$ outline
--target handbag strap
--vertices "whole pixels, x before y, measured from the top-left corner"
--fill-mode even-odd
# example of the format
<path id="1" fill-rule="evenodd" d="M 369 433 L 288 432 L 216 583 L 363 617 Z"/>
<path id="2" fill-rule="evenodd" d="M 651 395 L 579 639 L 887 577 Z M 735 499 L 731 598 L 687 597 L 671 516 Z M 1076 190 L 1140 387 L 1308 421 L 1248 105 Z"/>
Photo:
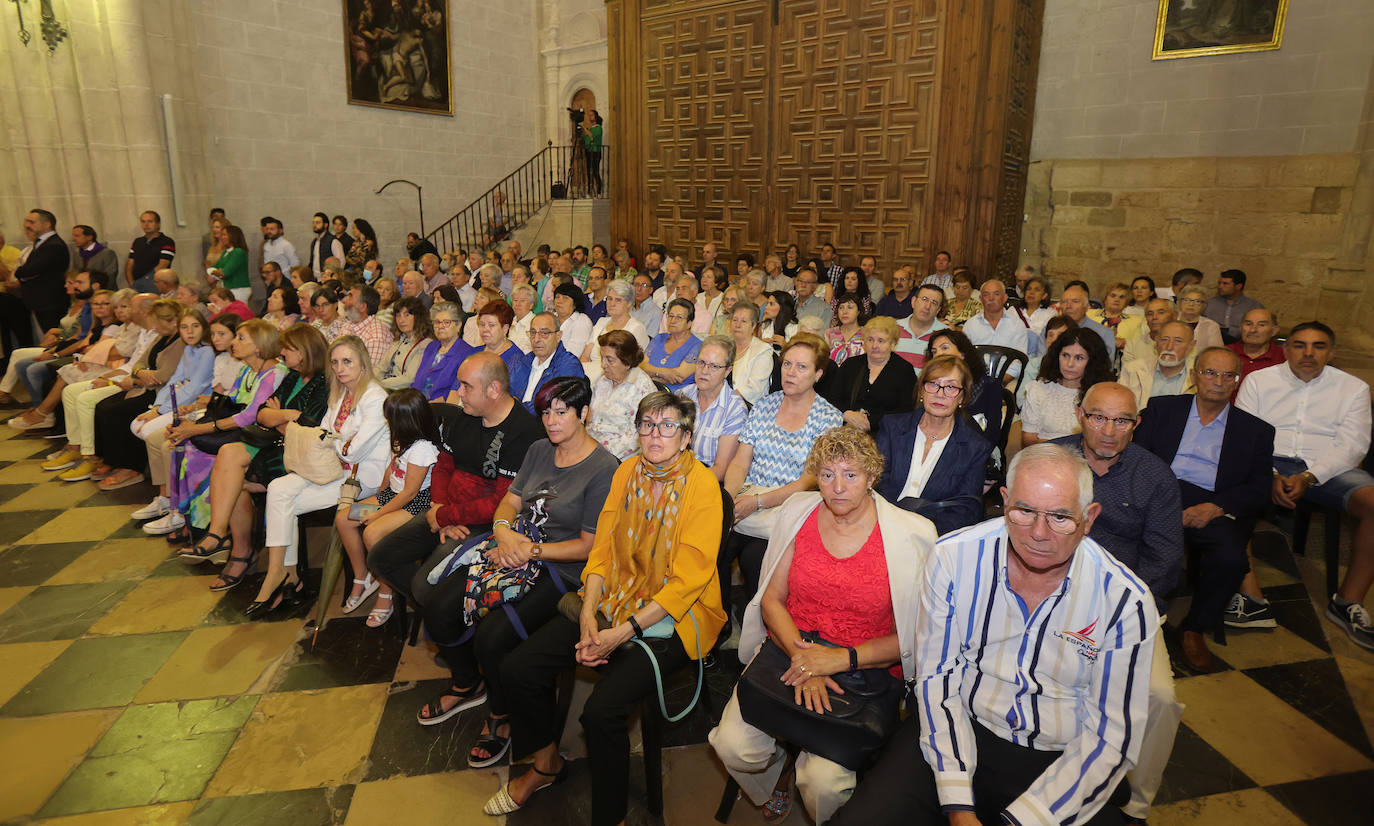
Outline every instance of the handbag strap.
<path id="1" fill-rule="evenodd" d="M 655 656 L 651 648 L 642 638 L 632 638 L 631 642 L 637 643 L 644 651 L 652 667 L 654 675 L 660 712 L 667 722 L 675 723 L 684 718 L 695 706 L 700 696 L 704 679 L 704 666 L 700 648 L 700 629 L 690 608 L 688 614 L 692 620 L 696 636 L 696 640 L 698 672 L 695 691 L 692 698 L 682 711 L 675 715 L 670 715 L 666 707 L 662 675 Z"/>

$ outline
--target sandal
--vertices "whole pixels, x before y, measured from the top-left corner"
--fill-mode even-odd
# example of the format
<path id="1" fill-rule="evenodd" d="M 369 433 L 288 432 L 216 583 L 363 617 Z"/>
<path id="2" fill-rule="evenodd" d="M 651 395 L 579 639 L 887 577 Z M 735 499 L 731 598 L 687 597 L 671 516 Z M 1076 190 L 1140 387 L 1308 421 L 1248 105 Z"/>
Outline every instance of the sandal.
<path id="1" fill-rule="evenodd" d="M 369 572 L 363 580 L 353 579 L 352 584 L 357 585 L 362 585 L 364 589 L 358 596 L 349 596 L 344 603 L 342 610 L 345 614 L 351 613 L 355 610 L 369 597 L 378 590 L 380 584 Z"/>
<path id="2" fill-rule="evenodd" d="M 473 768 L 484 768 L 492 766 L 500 762 L 505 756 L 510 747 L 512 738 L 509 734 L 504 736 L 497 734 L 496 730 L 503 725 L 510 726 L 509 717 L 499 717 L 490 716 L 485 726 L 487 733 L 479 736 L 468 756 L 468 765 Z M 480 758 L 475 756 L 474 752 L 480 749 L 489 755 L 485 758 Z"/>
<path id="3" fill-rule="evenodd" d="M 256 559 L 256 553 L 243 557 L 231 555 L 227 560 L 227 564 L 238 562 L 246 563 L 238 575 L 232 576 L 227 574 L 222 570 L 216 579 L 208 588 L 213 592 L 220 592 L 229 590 L 242 583 L 251 570 Z"/>
<path id="4" fill-rule="evenodd" d="M 773 823 L 785 820 L 790 813 L 792 803 L 790 787 L 790 782 L 788 790 L 782 791 L 775 789 L 770 798 L 762 807 L 762 816 L 766 822 Z"/>
<path id="5" fill-rule="evenodd" d="M 379 595 L 377 605 L 369 614 L 366 620 L 367 627 L 372 628 L 379 628 L 386 624 L 391 617 L 394 611 L 394 602 L 393 595 L 389 593 Z M 381 607 L 381 600 L 387 600 L 387 607 Z"/>
<path id="6" fill-rule="evenodd" d="M 189 523 L 165 535 L 164 538 L 170 545 L 184 545 L 192 541 L 192 535 Z"/>
<path id="7" fill-rule="evenodd" d="M 483 809 L 484 813 L 493 816 L 507 815 L 519 810 L 528 804 L 528 797 L 525 804 L 515 802 L 509 793 L 509 785 L 502 787 L 498 793 L 488 800 Z M 559 784 L 566 779 L 568 771 L 568 763 L 565 758 L 559 771 L 551 774 L 540 770 L 532 766 L 530 770 L 544 777 L 553 778 L 550 782 L 531 791 L 530 798 L 537 792 Z"/>
<path id="8" fill-rule="evenodd" d="M 486 688 L 484 682 L 480 680 L 477 684 L 466 690 L 455 689 L 451 685 L 433 700 L 421 707 L 417 714 L 417 720 L 421 725 L 428 726 L 439 724 L 465 710 L 480 704 L 486 700 Z M 445 711 L 443 707 L 443 700 L 450 697 L 456 698 L 457 702 Z"/>
<path id="9" fill-rule="evenodd" d="M 197 564 L 201 562 L 208 561 L 218 564 L 226 563 L 232 550 L 232 540 L 230 536 L 221 536 L 207 532 L 201 541 L 207 538 L 215 541 L 214 545 L 208 548 L 199 544 L 185 548 L 178 552 L 178 559 L 187 564 Z"/>

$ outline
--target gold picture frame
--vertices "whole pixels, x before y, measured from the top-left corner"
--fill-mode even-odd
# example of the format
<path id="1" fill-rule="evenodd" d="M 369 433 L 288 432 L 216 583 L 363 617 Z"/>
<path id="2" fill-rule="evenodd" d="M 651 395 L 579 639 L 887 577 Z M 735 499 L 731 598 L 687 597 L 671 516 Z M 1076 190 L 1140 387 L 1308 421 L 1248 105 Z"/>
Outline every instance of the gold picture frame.
<path id="1" fill-rule="evenodd" d="M 1152 58 L 1156 60 L 1275 50 L 1280 48 L 1289 0 L 1160 0 Z"/>
<path id="2" fill-rule="evenodd" d="M 341 0 L 343 11 L 345 66 L 349 104 L 453 117 L 448 0 Z"/>

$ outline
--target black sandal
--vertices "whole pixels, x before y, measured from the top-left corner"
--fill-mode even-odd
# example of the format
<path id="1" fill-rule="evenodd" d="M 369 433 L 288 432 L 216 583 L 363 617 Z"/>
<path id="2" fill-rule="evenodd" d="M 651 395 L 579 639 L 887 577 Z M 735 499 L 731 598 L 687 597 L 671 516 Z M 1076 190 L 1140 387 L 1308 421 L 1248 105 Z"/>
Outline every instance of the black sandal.
<path id="1" fill-rule="evenodd" d="M 199 544 L 185 548 L 178 552 L 178 559 L 187 564 L 197 564 L 201 562 L 208 561 L 218 564 L 222 564 L 228 561 L 232 548 L 232 536 L 221 536 L 207 532 L 201 541 L 208 538 L 216 541 L 212 547 L 206 548 Z"/>
<path id="2" fill-rule="evenodd" d="M 246 563 L 240 573 L 236 576 L 229 575 L 221 571 L 216 580 L 208 588 L 213 592 L 221 592 L 229 590 L 242 583 L 252 569 L 257 558 L 255 552 L 247 557 L 229 556 L 226 566 L 236 562 L 242 562 Z"/>
<path id="3" fill-rule="evenodd" d="M 191 542 L 193 537 L 189 525 L 185 525 L 165 535 L 164 538 L 168 544 L 175 546 L 180 546 Z"/>
<path id="4" fill-rule="evenodd" d="M 468 690 L 458 690 L 450 686 L 433 700 L 421 707 L 417 714 L 417 720 L 421 725 L 428 726 L 439 724 L 465 710 L 480 704 L 486 700 L 486 688 L 484 682 L 480 681 Z M 443 709 L 443 698 L 455 697 L 459 701 L 447 710 Z"/>
<path id="5" fill-rule="evenodd" d="M 509 716 L 504 716 L 500 718 L 489 716 L 486 726 L 488 731 L 487 735 L 480 735 L 469 752 L 468 759 L 469 766 L 473 768 L 485 768 L 495 765 L 504 759 L 510 747 L 512 739 L 510 735 L 502 736 L 495 732 L 502 725 L 510 726 Z M 485 758 L 478 758 L 473 754 L 478 749 L 483 750 L 489 755 Z"/>

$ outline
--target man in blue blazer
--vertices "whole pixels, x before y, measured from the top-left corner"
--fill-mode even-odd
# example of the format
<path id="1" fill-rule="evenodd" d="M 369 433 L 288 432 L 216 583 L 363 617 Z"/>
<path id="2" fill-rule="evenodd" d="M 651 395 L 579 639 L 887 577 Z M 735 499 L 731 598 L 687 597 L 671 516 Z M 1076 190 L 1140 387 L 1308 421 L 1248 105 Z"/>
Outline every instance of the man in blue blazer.
<path id="1" fill-rule="evenodd" d="M 942 453 L 918 497 L 903 496 L 911 469 L 919 425 L 926 412 L 923 406 L 910 413 L 890 414 L 884 417 L 875 438 L 880 452 L 885 458 L 884 469 L 876 489 L 887 501 L 931 519 L 940 535 L 984 520 L 984 509 L 982 497 L 986 465 L 993 445 L 964 413 L 962 407 L 953 416 L 954 424 Z"/>
<path id="2" fill-rule="evenodd" d="M 1198 355 L 1191 373 L 1198 395 L 1162 396 L 1149 400 L 1134 440 L 1168 464 L 1178 478 L 1183 511 L 1185 546 L 1196 553 L 1195 589 L 1190 609 L 1181 626 L 1184 657 L 1190 667 L 1203 672 L 1215 669 L 1215 660 L 1205 643 L 1204 632 L 1220 628 L 1226 604 L 1249 569 L 1246 547 L 1257 518 L 1270 499 L 1275 429 L 1264 421 L 1233 406 L 1229 401 L 1243 372 L 1239 356 L 1224 347 L 1212 347 Z"/>
<path id="3" fill-rule="evenodd" d="M 557 320 L 551 312 L 541 312 L 532 318 L 530 324 L 530 340 L 531 350 L 523 356 L 525 370 L 523 376 L 512 374 L 510 389 L 511 395 L 534 414 L 533 399 L 539 388 L 554 378 L 565 376 L 585 377 L 585 372 L 578 357 L 570 353 L 561 343 L 561 334 Z"/>

